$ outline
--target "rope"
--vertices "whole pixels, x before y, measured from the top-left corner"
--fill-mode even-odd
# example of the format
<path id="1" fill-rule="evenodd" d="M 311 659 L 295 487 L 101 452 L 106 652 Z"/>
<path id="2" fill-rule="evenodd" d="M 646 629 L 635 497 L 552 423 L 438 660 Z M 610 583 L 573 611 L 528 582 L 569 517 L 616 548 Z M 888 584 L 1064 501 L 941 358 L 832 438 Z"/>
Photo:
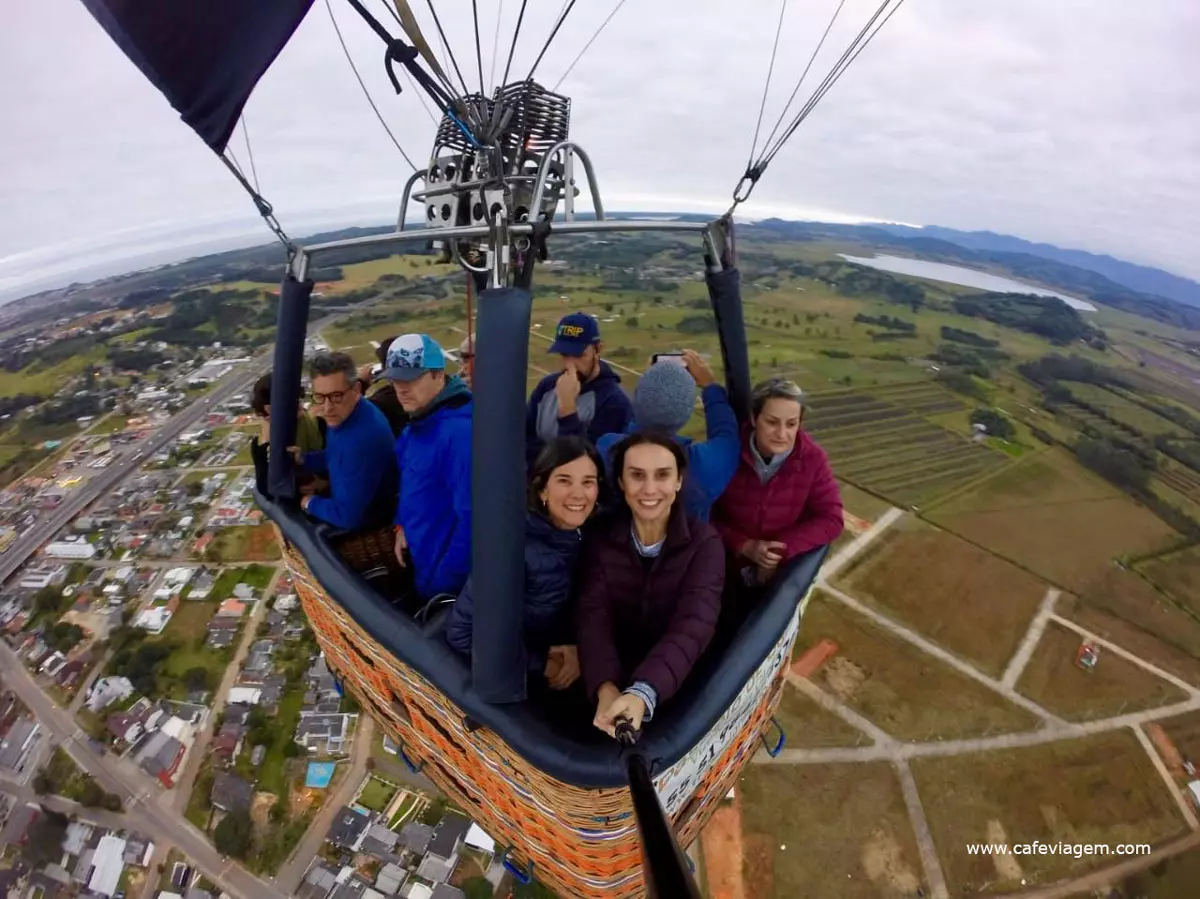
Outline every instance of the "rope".
<path id="1" fill-rule="evenodd" d="M 458 64 L 457 60 L 447 39 L 438 15 L 434 6 L 432 0 L 426 0 L 427 5 L 432 15 L 442 43 L 462 87 L 464 96 L 470 92 Z"/>
<path id="2" fill-rule="evenodd" d="M 411 168 L 416 171 L 417 167 L 402 147 L 382 115 L 365 84 L 349 51 L 333 12 L 330 0 L 325 0 L 325 5 L 344 54 L 366 99 L 379 122 L 398 151 Z"/>
<path id="3" fill-rule="evenodd" d="M 267 225 L 284 246 L 288 253 L 290 260 L 296 248 L 276 218 L 272 205 L 256 190 L 244 176 L 239 165 L 231 158 L 232 154 L 227 148 L 226 153 L 219 157 L 254 202 L 257 209 Z"/>
<path id="4" fill-rule="evenodd" d="M 485 95 L 485 88 L 483 74 L 478 11 L 477 0 L 472 0 L 472 7 L 478 72 L 479 76 L 480 96 Z"/>
<path id="5" fill-rule="evenodd" d="M 504 72 L 500 86 L 502 87 L 507 84 L 516 44 L 521 30 L 528 0 L 522 0 L 518 18 L 510 48 Z M 494 114 L 493 122 L 498 120 Z"/>
<path id="6" fill-rule="evenodd" d="M 555 84 L 551 91 L 557 92 L 559 87 L 586 53 L 604 29 L 625 4 L 626 0 L 619 0 L 608 16 L 596 30 L 563 74 Z"/>
<path id="7" fill-rule="evenodd" d="M 756 150 L 774 67 L 783 24 L 789 0 L 782 1 L 766 79 L 750 152 L 747 163 L 747 170 L 752 169 L 754 162 L 754 155 Z"/>
<path id="8" fill-rule="evenodd" d="M 764 148 L 770 145 L 807 76 L 825 42 L 841 11 L 845 4 L 846 0 L 840 0 L 824 31 L 820 40 L 814 49 L 800 77 L 779 116 L 774 127 L 764 143 Z"/>
<path id="9" fill-rule="evenodd" d="M 251 145 L 245 120 L 244 110 L 239 117 L 239 123 L 240 123 L 245 143 L 254 185 L 256 191 L 260 190 L 259 181 L 257 174 Z"/>
<path id="10" fill-rule="evenodd" d="M 500 0 L 497 15 L 493 46 L 491 69 L 489 78 L 489 82 L 493 90 L 496 88 L 495 75 L 496 63 L 498 59 L 498 44 L 503 13 L 503 6 L 504 0 Z"/>
<path id="11" fill-rule="evenodd" d="M 570 0 L 565 4 L 555 25 L 529 71 L 525 81 L 527 82 L 532 81 L 533 75 L 552 43 L 565 20 L 575 6 L 576 0 Z"/>
<path id="12" fill-rule="evenodd" d="M 429 108 L 423 95 L 424 91 L 420 90 L 406 67 L 402 67 L 404 74 L 423 108 L 430 120 L 436 127 L 438 124 L 438 120 L 433 114 Z"/>
<path id="13" fill-rule="evenodd" d="M 765 168 L 817 105 L 839 80 L 844 73 L 903 4 L 906 0 L 898 0 L 879 24 L 863 41 L 862 37 L 893 0 L 884 0 L 878 10 L 820 85 L 789 127 L 779 139 L 774 148 L 763 159 L 760 168 Z"/>

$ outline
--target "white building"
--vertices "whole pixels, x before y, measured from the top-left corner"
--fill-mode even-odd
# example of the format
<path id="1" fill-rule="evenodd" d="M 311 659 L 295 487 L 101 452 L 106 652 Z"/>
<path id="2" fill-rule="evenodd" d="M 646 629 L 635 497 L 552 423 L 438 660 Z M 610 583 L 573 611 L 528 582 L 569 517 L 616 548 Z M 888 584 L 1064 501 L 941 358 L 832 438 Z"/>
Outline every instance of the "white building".
<path id="1" fill-rule="evenodd" d="M 96 555 L 97 551 L 94 545 L 83 539 L 56 541 L 46 545 L 45 554 L 55 558 L 78 559 L 91 559 Z"/>
<path id="2" fill-rule="evenodd" d="M 147 608 L 139 613 L 133 621 L 133 626 L 143 629 L 153 634 L 160 634 L 164 630 L 172 616 L 172 612 L 164 606 Z"/>
<path id="3" fill-rule="evenodd" d="M 176 591 L 180 590 L 190 582 L 196 570 L 196 568 L 184 567 L 170 569 L 165 573 L 163 581 L 164 586 Z"/>
<path id="4" fill-rule="evenodd" d="M 134 689 L 132 684 L 126 677 L 102 677 L 94 682 L 87 698 L 86 705 L 94 713 L 99 713 L 106 707 L 114 702 L 126 699 L 133 694 Z"/>
<path id="5" fill-rule="evenodd" d="M 235 704 L 256 705 L 261 701 L 262 689 L 251 687 L 234 687 L 229 690 L 227 700 L 227 704 Z"/>
<path id="6" fill-rule="evenodd" d="M 127 840 L 111 835 L 106 835 L 100 840 L 93 857 L 93 868 L 88 887 L 91 891 L 111 898 L 117 892 L 124 865 L 124 854 Z"/>

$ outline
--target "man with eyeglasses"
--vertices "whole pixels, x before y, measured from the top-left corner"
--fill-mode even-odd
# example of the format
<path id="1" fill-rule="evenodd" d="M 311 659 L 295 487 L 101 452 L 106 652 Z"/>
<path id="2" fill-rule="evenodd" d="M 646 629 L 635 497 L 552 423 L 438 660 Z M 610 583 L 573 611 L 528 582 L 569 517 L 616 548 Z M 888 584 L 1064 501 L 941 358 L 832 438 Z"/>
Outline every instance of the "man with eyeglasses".
<path id="1" fill-rule="evenodd" d="M 354 362 L 347 353 L 319 353 L 310 361 L 309 372 L 312 388 L 313 412 L 327 423 L 326 447 L 324 451 L 303 453 L 296 446 L 291 449 L 304 469 L 327 477 L 330 484 L 330 496 L 306 495 L 301 500 L 302 508 L 315 517 L 345 530 L 386 526 L 394 511 L 397 488 L 397 467 L 393 449 L 394 439 L 386 418 L 372 403 L 363 400 Z"/>
<path id="2" fill-rule="evenodd" d="M 440 345 L 426 334 L 407 334 L 397 337 L 390 345 L 382 377 L 392 382 L 392 387 L 411 420 L 394 445 L 400 473 L 400 494 L 395 517 L 395 555 L 401 565 L 411 569 L 416 597 L 424 602 L 440 594 L 459 594 L 465 584 L 471 566 L 471 500 L 472 394 L 461 377 L 447 374 L 445 353 Z"/>

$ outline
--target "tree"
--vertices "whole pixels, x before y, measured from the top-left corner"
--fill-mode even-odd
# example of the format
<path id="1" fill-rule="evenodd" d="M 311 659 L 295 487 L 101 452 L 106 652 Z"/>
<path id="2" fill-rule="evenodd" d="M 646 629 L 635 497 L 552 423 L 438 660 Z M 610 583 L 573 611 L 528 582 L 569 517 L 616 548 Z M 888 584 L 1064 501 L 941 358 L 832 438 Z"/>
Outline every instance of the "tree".
<path id="1" fill-rule="evenodd" d="M 119 795 L 115 793 L 105 793 L 101 805 L 104 809 L 114 812 L 121 812 L 123 809 L 123 804 Z"/>
<path id="2" fill-rule="evenodd" d="M 627 318 L 625 323 L 627 327 L 631 328 L 635 328 L 639 327 L 639 321 L 636 316 L 632 316 Z"/>
<path id="3" fill-rule="evenodd" d="M 493 888 L 490 882 L 484 877 L 472 877 L 464 882 L 462 886 L 463 891 L 468 899 L 490 899 L 493 895 Z"/>
<path id="4" fill-rule="evenodd" d="M 971 414 L 970 419 L 973 424 L 981 424 L 986 428 L 989 435 L 1006 440 L 1011 439 L 1015 434 L 1015 429 L 1012 423 L 1001 413 L 994 409 L 981 407 L 974 410 Z"/>
<path id="5" fill-rule="evenodd" d="M 26 836 L 26 841 L 21 848 L 21 855 L 31 867 L 37 868 L 49 863 L 61 860 L 62 854 L 61 847 L 69 821 L 66 815 L 47 809 L 42 808 L 38 817 L 29 827 Z"/>
<path id="6" fill-rule="evenodd" d="M 215 846 L 222 854 L 238 858 L 244 858 L 250 848 L 252 836 L 252 821 L 247 810 L 238 810 L 225 815 L 215 829 L 213 836 Z"/>
<path id="7" fill-rule="evenodd" d="M 32 787 L 36 795 L 46 795 L 54 792 L 54 784 L 44 771 L 39 771 L 34 777 L 32 781 Z"/>
<path id="8" fill-rule="evenodd" d="M 210 675 L 208 669 L 202 666 L 196 666 L 188 669 L 185 673 L 184 678 L 185 685 L 190 692 L 197 692 L 209 689 Z"/>
<path id="9" fill-rule="evenodd" d="M 83 806 L 91 808 L 102 806 L 107 795 L 103 789 L 94 779 L 87 777 L 84 781 L 78 792 L 78 800 Z"/>

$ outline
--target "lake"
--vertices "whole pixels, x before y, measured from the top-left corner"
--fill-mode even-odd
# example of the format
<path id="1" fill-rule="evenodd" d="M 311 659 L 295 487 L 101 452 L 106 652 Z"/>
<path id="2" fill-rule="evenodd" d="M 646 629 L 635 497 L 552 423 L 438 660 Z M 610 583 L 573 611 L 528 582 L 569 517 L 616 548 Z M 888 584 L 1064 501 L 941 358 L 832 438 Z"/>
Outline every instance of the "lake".
<path id="1" fill-rule="evenodd" d="M 1007 278 L 958 266 L 916 259 L 886 255 L 877 255 L 872 258 L 856 257 L 845 254 L 839 254 L 845 261 L 893 273 L 906 275 L 989 291 L 1019 293 L 1058 298 L 1072 308 L 1081 311 L 1098 311 L 1093 304 L 1076 298 Z"/>

